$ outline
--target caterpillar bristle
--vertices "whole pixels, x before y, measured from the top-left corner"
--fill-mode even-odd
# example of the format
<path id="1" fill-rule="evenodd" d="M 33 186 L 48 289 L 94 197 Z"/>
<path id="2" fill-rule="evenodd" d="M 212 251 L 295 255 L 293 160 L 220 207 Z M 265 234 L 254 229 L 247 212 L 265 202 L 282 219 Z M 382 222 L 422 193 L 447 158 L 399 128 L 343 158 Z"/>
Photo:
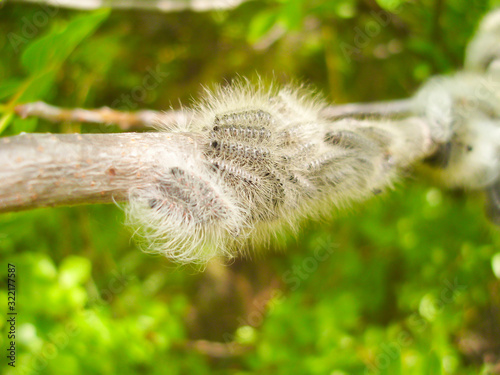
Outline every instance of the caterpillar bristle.
<path id="1" fill-rule="evenodd" d="M 320 111 L 326 104 L 303 89 L 267 87 L 261 83 L 254 85 L 245 80 L 235 84 L 208 91 L 205 98 L 199 103 L 194 119 L 183 127 L 179 125 L 175 131 L 195 134 L 199 142 L 199 153 L 185 160 L 170 160 L 167 172 L 158 177 L 158 184 L 133 191 L 130 197 L 129 218 L 141 227 L 149 248 L 181 262 L 204 263 L 213 256 L 232 257 L 245 252 L 249 248 L 267 244 L 282 231 L 296 231 L 304 219 L 330 215 L 333 207 L 343 207 L 353 200 L 370 196 L 382 190 L 395 176 L 398 163 L 404 165 L 402 146 L 391 138 L 398 136 L 409 140 L 413 135 L 384 122 L 343 120 L 333 123 L 321 117 Z M 415 143 L 405 146 L 416 148 L 421 146 Z M 397 162 L 388 164 L 388 157 Z"/>

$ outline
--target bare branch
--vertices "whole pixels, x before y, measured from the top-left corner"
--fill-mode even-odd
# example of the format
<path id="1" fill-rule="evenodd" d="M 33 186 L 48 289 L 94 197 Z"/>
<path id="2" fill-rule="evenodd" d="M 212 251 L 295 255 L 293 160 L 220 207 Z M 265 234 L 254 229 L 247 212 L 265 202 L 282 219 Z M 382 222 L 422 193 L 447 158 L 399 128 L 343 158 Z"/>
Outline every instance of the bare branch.
<path id="1" fill-rule="evenodd" d="M 135 187 L 139 188 L 154 183 L 155 176 L 161 174 L 163 164 L 181 155 L 187 159 L 195 153 L 196 144 L 193 137 L 187 135 L 158 133 L 124 133 L 120 134 L 26 134 L 0 139 L 0 212 L 25 210 L 38 207 L 98 203 L 107 203 L 126 200 L 131 189 Z"/>
<path id="2" fill-rule="evenodd" d="M 248 0 L 8 0 L 5 2 L 16 3 L 30 3 L 46 5 L 57 7 L 85 10 L 92 10 L 106 7 L 120 9 L 136 9 L 163 12 L 174 12 L 188 10 L 199 12 L 215 10 L 231 9 L 236 7 Z"/>
<path id="3" fill-rule="evenodd" d="M 484 87 L 484 75 L 463 73 L 429 81 L 413 99 L 386 103 L 348 105 L 329 113 L 333 120 L 314 110 L 315 103 L 311 97 L 288 91 L 256 91 L 240 85 L 221 88 L 209 97 L 217 106 L 198 110 L 183 132 L 62 135 L 31 134 L 4 138 L 0 142 L 0 212 L 15 211 L 45 206 L 127 201 L 127 217 L 147 241 L 148 250 L 162 253 L 180 262 L 204 263 L 215 256 L 233 257 L 259 228 L 262 242 L 273 235 L 278 225 L 292 227 L 305 218 L 318 217 L 331 211 L 332 207 L 344 207 L 353 202 L 361 202 L 388 189 L 401 170 L 442 150 L 436 170 L 448 185 L 478 189 L 489 188 L 499 177 L 497 152 L 500 138 L 495 135 L 500 113 L 495 86 Z M 56 109 L 40 105 L 54 116 L 97 121 L 109 116 L 109 109 L 93 111 Z M 484 155 L 480 150 L 493 150 Z"/>
<path id="4" fill-rule="evenodd" d="M 402 99 L 400 100 L 387 101 L 368 103 L 361 103 L 345 104 L 327 107 L 320 112 L 322 116 L 329 119 L 338 119 L 350 117 L 356 118 L 375 117 L 379 118 L 382 117 L 389 117 L 391 118 L 409 116 L 412 112 L 413 99 Z"/>
<path id="5" fill-rule="evenodd" d="M 115 124 L 124 130 L 143 128 L 153 128 L 159 123 L 170 125 L 189 122 L 193 115 L 189 110 L 181 111 L 172 110 L 166 111 L 145 110 L 133 112 L 122 112 L 106 107 L 95 109 L 85 109 L 77 108 L 73 109 L 61 108 L 40 101 L 38 102 L 22 104 L 15 107 L 15 111 L 21 118 L 34 117 L 42 118 L 54 122 L 75 121 L 73 122 L 104 124 Z M 346 104 L 326 107 L 320 114 L 324 117 L 330 119 L 377 117 L 377 118 L 390 116 L 392 118 L 407 116 L 411 113 L 412 100 L 407 98 L 402 100 L 368 103 L 360 103 Z"/>
<path id="6" fill-rule="evenodd" d="M 242 249 L 243 242 L 266 243 L 281 230 L 294 230 L 302 220 L 329 214 L 332 206 L 343 207 L 354 201 L 362 201 L 389 188 L 402 169 L 425 159 L 441 183 L 451 187 L 489 190 L 492 218 L 500 217 L 500 161 L 500 95 L 497 59 L 480 72 L 462 71 L 452 76 L 431 78 L 411 99 L 367 104 L 349 104 L 330 108 L 302 92 L 290 90 L 265 90 L 253 87 L 248 82 L 218 89 L 206 97 L 210 105 L 202 106 L 195 112 L 159 114 L 155 112 L 122 113 L 106 108 L 95 110 L 66 110 L 39 103 L 29 104 L 16 109 L 21 116 L 36 115 L 53 120 L 69 120 L 107 123 L 115 122 L 124 128 L 161 122 L 165 125 L 177 122 L 187 123 L 183 133 L 141 133 L 70 135 L 22 135 L 1 139 L 0 145 L 0 212 L 13 211 L 45 206 L 121 201 L 128 200 L 127 215 L 129 222 L 137 227 L 148 244 L 148 250 L 161 253 L 181 262 L 205 263 L 214 256 L 233 257 Z"/>
<path id="7" fill-rule="evenodd" d="M 27 134 L 2 138 L 0 144 L 0 212 L 17 211 L 47 206 L 105 203 L 128 200 L 130 191 L 155 184 L 170 166 L 173 160 L 186 160 L 203 158 L 199 150 L 196 134 L 165 133 L 86 134 Z M 414 128 L 415 132 L 428 134 L 416 148 L 420 151 L 409 154 L 402 166 L 432 154 L 434 148 L 429 131 L 422 120 L 415 118 L 404 121 L 405 126 Z M 359 177 L 352 175 L 353 180 Z"/>
<path id="8" fill-rule="evenodd" d="M 83 109 L 79 108 L 73 109 L 68 109 L 56 107 L 42 102 L 35 102 L 16 106 L 15 111 L 21 118 L 34 117 L 42 118 L 54 122 L 60 122 L 69 121 L 86 123 L 107 124 L 105 125 L 115 124 L 124 130 L 128 130 L 136 128 L 152 128 L 160 122 L 164 124 L 171 124 L 188 122 L 191 117 L 190 111 L 175 111 L 173 110 L 164 112 L 149 110 L 144 110 L 133 112 L 123 112 L 104 107 L 97 109 Z"/>

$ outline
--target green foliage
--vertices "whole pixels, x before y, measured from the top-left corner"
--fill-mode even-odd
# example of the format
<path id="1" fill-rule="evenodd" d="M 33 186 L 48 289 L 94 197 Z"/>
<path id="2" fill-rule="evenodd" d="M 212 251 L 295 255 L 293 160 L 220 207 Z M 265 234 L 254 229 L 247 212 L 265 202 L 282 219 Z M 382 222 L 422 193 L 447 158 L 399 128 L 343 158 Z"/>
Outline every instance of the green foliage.
<path id="1" fill-rule="evenodd" d="M 56 27 L 48 34 L 38 38 L 29 44 L 22 54 L 20 63 L 29 75 L 22 84 L 11 78 L 1 86 L 7 91 L 2 95 L 14 95 L 13 99 L 8 104 L 6 112 L 0 120 L 0 135 L 8 125 L 11 119 L 13 106 L 18 103 L 40 100 L 45 99 L 48 93 L 52 88 L 58 71 L 69 55 L 82 41 L 91 34 L 108 15 L 109 11 L 101 10 L 90 14 L 78 16 L 62 27 Z M 18 120 L 17 127 L 27 131 L 32 130 L 33 120 L 22 121 Z"/>
<path id="2" fill-rule="evenodd" d="M 484 359 L 498 352 L 500 291 L 500 232 L 484 220 L 482 195 L 443 191 L 411 179 L 394 192 L 339 214 L 330 223 L 308 223 L 296 240 L 287 239 L 286 251 L 267 251 L 228 266 L 213 264 L 201 273 L 140 252 L 131 240 L 120 207 L 99 206 L 47 209 L 0 215 L 0 260 L 5 273 L 7 262 L 17 265 L 17 368 L 7 367 L 5 357 L 0 364 L 2 374 L 333 374 L 463 374 L 494 373 Z M 111 106 L 126 109 L 178 107 L 177 98 L 185 105 L 201 91 L 199 86 L 257 72 L 285 83 L 293 77 L 317 86 L 333 102 L 352 102 L 409 96 L 427 76 L 460 68 L 464 47 L 479 19 L 495 2 L 450 0 L 440 9 L 431 1 L 281 1 L 250 1 L 229 12 L 162 14 L 117 11 L 84 13 L 64 10 L 48 13 L 49 21 L 28 36 L 22 28 L 44 9 L 36 6 L 6 4 L 0 11 L 0 38 L 0 107 L 2 136 L 29 132 L 117 132 L 113 127 L 16 119 L 12 114 L 15 103 L 42 99 L 63 107 Z M 390 15 L 391 21 L 358 46 L 375 15 Z M 134 99 L 146 76 L 156 77 L 156 84 Z M 7 348 L 6 319 L 1 320 L 0 347 Z M 6 286 L 0 289 L 0 309 L 5 317 Z M 346 54 L 345 45 L 357 50 Z"/>

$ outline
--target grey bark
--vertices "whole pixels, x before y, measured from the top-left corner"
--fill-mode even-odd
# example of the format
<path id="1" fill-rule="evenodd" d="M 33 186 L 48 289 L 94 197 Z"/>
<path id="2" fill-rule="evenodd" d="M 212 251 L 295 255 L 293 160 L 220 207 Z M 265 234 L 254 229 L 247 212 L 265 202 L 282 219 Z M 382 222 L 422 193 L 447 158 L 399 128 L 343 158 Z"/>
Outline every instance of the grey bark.
<path id="1" fill-rule="evenodd" d="M 198 162 L 202 156 L 198 146 L 200 142 L 193 133 L 148 133 L 95 134 L 24 134 L 0 139 L 0 212 L 18 211 L 48 206 L 107 203 L 127 201 L 130 191 L 156 183 L 163 172 L 168 168 L 171 161 L 181 158 L 185 160 L 193 157 Z M 421 147 L 422 152 L 408 155 L 408 163 L 425 157 L 434 152 L 435 146 L 429 136 Z M 424 130 L 426 124 L 418 118 L 410 118 L 404 122 L 408 126 Z"/>
<path id="2" fill-rule="evenodd" d="M 192 136 L 179 134 L 155 133 L 123 133 L 119 134 L 26 134 L 0 139 L 0 212 L 16 211 L 48 206 L 117 202 L 127 200 L 129 189 L 153 183 L 165 160 L 179 156 L 188 157 L 196 152 L 196 142 Z"/>
<path id="3" fill-rule="evenodd" d="M 52 122 L 74 121 L 84 123 L 107 124 L 115 124 L 125 131 L 134 128 L 153 128 L 159 123 L 166 125 L 172 125 L 189 122 L 192 117 L 193 113 L 187 109 L 182 111 L 176 110 L 163 111 L 145 110 L 133 112 L 122 112 L 106 107 L 95 109 L 87 109 L 77 108 L 71 109 L 58 107 L 39 101 L 40 102 L 27 103 L 16 106 L 15 111 L 21 118 L 33 117 L 42 118 Z M 387 117 L 394 118 L 403 117 L 411 114 L 413 102 L 411 98 L 391 101 L 367 103 L 353 103 L 328 106 L 321 111 L 321 116 L 333 120 L 350 117 L 355 118 L 378 118 Z"/>

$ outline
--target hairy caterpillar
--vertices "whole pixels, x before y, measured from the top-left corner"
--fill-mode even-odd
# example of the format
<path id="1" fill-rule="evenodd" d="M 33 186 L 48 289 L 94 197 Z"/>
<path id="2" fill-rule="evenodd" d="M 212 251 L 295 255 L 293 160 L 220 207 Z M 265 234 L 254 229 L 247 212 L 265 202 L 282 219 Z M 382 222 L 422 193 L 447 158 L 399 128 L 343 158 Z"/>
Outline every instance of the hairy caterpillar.
<path id="1" fill-rule="evenodd" d="M 465 71 L 448 77 L 437 77 L 432 79 L 423 86 L 415 97 L 415 112 L 423 116 L 432 128 L 434 141 L 440 145 L 438 151 L 427 161 L 435 178 L 446 186 L 473 189 L 485 189 L 488 201 L 486 209 L 489 217 L 495 224 L 500 224 L 500 140 L 500 56 L 500 10 L 498 9 L 488 14 L 482 21 L 476 34 L 467 47 L 465 59 Z"/>
<path id="2" fill-rule="evenodd" d="M 447 77 L 437 77 L 431 80 L 419 90 L 415 98 L 416 112 L 422 114 L 433 129 L 432 133 L 436 143 L 441 144 L 440 151 L 431 161 L 437 168 L 432 169 L 437 179 L 447 186 L 474 189 L 481 189 L 491 185 L 500 178 L 500 108 L 498 104 L 500 100 L 499 82 L 491 76 L 486 76 L 468 72 L 463 72 Z"/>
<path id="3" fill-rule="evenodd" d="M 168 160 L 169 167 L 157 177 L 158 184 L 131 191 L 128 212 L 130 220 L 141 228 L 149 249 L 182 262 L 204 263 L 214 256 L 232 257 L 257 244 L 266 243 L 283 230 L 297 230 L 301 220 L 331 215 L 333 208 L 346 206 L 353 200 L 359 200 L 379 193 L 395 179 L 398 168 L 406 166 L 408 158 L 423 152 L 425 135 L 411 122 L 366 121 L 346 119 L 333 122 L 321 117 L 320 112 L 325 104 L 304 89 L 266 87 L 262 84 L 253 85 L 245 81 L 207 92 L 205 99 L 198 105 L 196 114 L 190 123 L 172 129 L 159 125 L 159 131 L 177 131 L 196 135 L 199 153 L 183 160 Z"/>
<path id="4" fill-rule="evenodd" d="M 499 65 L 500 51 L 500 9 L 497 9 L 487 14 L 481 22 L 478 31 L 467 47 L 465 58 L 465 69 L 477 72 L 492 71 L 498 71 L 500 67 Z"/>

